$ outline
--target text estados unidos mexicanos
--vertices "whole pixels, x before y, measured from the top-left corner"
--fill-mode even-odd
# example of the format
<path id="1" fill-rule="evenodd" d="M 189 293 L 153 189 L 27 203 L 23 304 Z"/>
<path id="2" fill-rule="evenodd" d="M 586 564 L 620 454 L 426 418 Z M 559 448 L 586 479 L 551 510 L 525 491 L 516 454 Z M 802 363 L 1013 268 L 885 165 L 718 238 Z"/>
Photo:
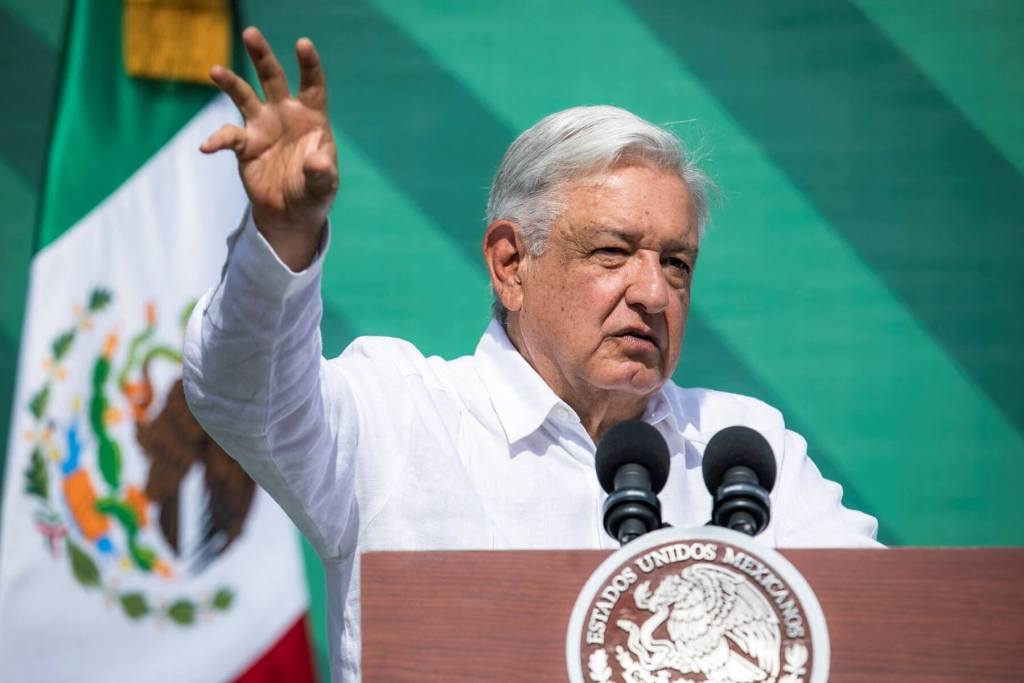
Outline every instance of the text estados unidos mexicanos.
<path id="1" fill-rule="evenodd" d="M 696 542 L 692 543 L 678 543 L 657 548 L 633 559 L 632 563 L 624 567 L 604 585 L 597 595 L 589 616 L 586 633 L 586 644 L 603 646 L 608 620 L 620 597 L 640 580 L 640 576 L 672 564 L 687 562 L 712 562 L 731 566 L 748 575 L 755 582 L 761 586 L 780 611 L 787 638 L 803 638 L 806 634 L 802 612 L 791 591 L 779 577 L 759 560 L 729 546 L 725 547 L 720 560 L 718 556 L 718 544 Z"/>

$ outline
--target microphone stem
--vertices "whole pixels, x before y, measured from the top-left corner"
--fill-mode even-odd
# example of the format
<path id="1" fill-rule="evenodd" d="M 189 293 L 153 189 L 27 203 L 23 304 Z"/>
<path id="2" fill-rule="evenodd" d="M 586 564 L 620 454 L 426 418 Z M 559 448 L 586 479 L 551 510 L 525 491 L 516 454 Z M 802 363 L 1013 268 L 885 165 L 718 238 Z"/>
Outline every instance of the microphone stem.
<path id="1" fill-rule="evenodd" d="M 647 526 L 641 520 L 634 518 L 626 518 L 623 522 L 619 529 L 618 538 L 621 545 L 624 545 L 644 534 L 648 532 Z"/>
<path id="2" fill-rule="evenodd" d="M 758 530 L 756 522 L 754 518 L 749 512 L 743 511 L 737 511 L 730 515 L 728 522 L 727 527 L 731 529 L 745 534 L 750 536 L 754 536 Z"/>

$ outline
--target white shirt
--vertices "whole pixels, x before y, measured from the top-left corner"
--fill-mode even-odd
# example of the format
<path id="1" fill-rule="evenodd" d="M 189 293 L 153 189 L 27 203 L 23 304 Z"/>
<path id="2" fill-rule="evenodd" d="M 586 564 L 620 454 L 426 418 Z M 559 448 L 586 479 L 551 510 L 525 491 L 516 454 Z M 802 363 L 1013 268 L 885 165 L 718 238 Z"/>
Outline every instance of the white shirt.
<path id="1" fill-rule="evenodd" d="M 321 257 L 302 273 L 293 273 L 281 262 L 248 217 L 229 240 L 229 253 L 220 284 L 201 301 L 190 320 L 185 344 L 184 385 L 189 404 L 202 426 L 279 502 L 322 557 L 326 571 L 332 681 L 359 681 L 359 554 L 371 550 L 575 548 L 615 548 L 618 544 L 602 530 L 603 492 L 594 473 L 595 445 L 570 406 L 560 400 L 511 344 L 501 325 L 490 323 L 473 355 L 452 360 L 424 356 L 408 342 L 390 338 L 359 337 L 335 360 L 322 359 L 319 331 Z M 763 433 L 777 457 L 778 477 L 772 495 L 772 521 L 758 539 L 771 546 L 875 546 L 876 520 L 841 506 L 842 487 L 824 479 L 807 455 L 805 439 L 786 429 L 781 413 L 756 399 L 703 389 L 683 389 L 669 381 L 649 402 L 643 418 L 665 436 L 671 455 L 670 477 L 660 496 L 664 521 L 679 527 L 704 525 L 710 517 L 711 500 L 699 468 L 706 441 L 720 429 L 738 423 Z"/>

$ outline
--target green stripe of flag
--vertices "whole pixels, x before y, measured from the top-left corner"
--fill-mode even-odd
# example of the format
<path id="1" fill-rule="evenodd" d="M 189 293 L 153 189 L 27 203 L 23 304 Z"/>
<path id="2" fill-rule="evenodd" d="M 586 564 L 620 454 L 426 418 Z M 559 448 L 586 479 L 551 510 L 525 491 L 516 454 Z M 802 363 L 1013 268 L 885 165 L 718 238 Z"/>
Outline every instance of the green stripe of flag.
<path id="1" fill-rule="evenodd" d="M 193 117 L 218 92 L 211 86 L 133 79 L 124 72 L 121 25 L 122 3 L 108 0 L 80 0 L 73 4 L 63 66 L 59 106 L 53 129 L 36 244 L 39 250 L 54 241 L 117 188 Z"/>

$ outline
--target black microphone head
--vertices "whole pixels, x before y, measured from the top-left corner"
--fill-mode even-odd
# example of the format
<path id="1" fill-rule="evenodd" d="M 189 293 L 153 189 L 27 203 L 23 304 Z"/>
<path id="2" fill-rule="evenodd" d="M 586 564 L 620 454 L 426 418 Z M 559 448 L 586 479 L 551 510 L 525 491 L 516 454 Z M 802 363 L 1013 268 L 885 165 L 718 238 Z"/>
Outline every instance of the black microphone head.
<path id="1" fill-rule="evenodd" d="M 756 430 L 743 426 L 731 426 L 721 430 L 712 437 L 704 452 L 702 467 L 705 484 L 713 496 L 724 479 L 727 470 L 735 466 L 745 466 L 755 473 L 761 486 L 770 493 L 774 485 L 776 476 L 776 461 L 772 450 L 766 439 Z"/>
<path id="2" fill-rule="evenodd" d="M 670 465 L 670 454 L 664 438 L 654 427 L 640 420 L 628 420 L 615 425 L 606 432 L 597 447 L 595 459 L 595 464 L 598 478 L 603 489 L 610 494 L 614 489 L 614 481 L 616 473 L 622 465 L 633 464 L 641 465 L 649 472 L 654 493 L 659 493 L 667 481 Z"/>

